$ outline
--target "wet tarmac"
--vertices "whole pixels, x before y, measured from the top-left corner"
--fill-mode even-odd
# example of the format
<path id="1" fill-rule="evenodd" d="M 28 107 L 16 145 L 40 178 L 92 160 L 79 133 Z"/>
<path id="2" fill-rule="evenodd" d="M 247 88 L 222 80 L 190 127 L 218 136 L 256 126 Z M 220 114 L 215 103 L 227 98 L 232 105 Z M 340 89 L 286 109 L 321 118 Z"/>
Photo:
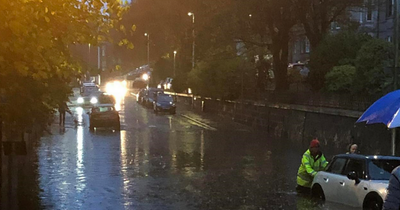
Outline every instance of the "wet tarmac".
<path id="1" fill-rule="evenodd" d="M 274 140 L 260 131 L 255 131 L 248 127 L 219 119 L 211 115 L 196 113 L 183 106 L 178 107 L 177 115 L 156 114 L 136 103 L 135 97 L 127 96 L 120 104 L 121 131 L 106 130 L 98 129 L 94 132 L 89 132 L 87 111 L 73 108 L 76 121 L 68 115 L 65 130 L 55 123 L 51 129 L 53 135 L 43 136 L 36 146 L 33 161 L 28 168 L 32 169 L 30 177 L 20 177 L 25 187 L 19 188 L 19 209 L 137 209 L 141 210 L 210 209 L 236 209 L 240 210 L 255 209 L 349 209 L 345 207 L 330 203 L 318 204 L 311 200 L 297 195 L 295 191 L 297 171 L 303 148 L 292 148 L 283 141 Z"/>

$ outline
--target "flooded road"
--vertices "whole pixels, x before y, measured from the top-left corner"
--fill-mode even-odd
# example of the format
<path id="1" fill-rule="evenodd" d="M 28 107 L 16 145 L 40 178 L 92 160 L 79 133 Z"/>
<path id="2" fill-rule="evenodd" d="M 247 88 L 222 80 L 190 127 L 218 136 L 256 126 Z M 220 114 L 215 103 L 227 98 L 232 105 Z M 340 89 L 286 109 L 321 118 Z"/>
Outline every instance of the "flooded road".
<path id="1" fill-rule="evenodd" d="M 94 133 L 89 132 L 87 111 L 73 108 L 74 114 L 79 123 L 75 124 L 71 116 L 67 116 L 65 131 L 56 124 L 52 125 L 53 135 L 43 136 L 35 149 L 35 160 L 29 168 L 36 168 L 32 173 L 37 181 L 24 185 L 35 190 L 22 194 L 30 197 L 30 202 L 20 202 L 19 209 L 120 209 L 160 210 L 189 209 L 346 209 L 346 207 L 328 203 L 319 205 L 306 198 L 299 197 L 295 191 L 297 171 L 304 148 L 293 148 L 282 141 L 274 140 L 259 131 L 253 131 L 251 128 L 203 114 L 194 113 L 183 106 L 179 107 L 176 115 L 162 114 L 157 115 L 136 103 L 135 97 L 127 96 L 120 105 L 121 131 L 103 130 L 98 129 Z"/>

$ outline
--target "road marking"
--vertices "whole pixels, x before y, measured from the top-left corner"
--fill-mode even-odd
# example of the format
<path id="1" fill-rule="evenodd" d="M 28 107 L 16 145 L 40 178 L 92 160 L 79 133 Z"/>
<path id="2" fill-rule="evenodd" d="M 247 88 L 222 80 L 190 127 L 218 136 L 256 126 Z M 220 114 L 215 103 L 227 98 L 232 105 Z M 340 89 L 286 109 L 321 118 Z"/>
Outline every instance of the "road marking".
<path id="1" fill-rule="evenodd" d="M 185 118 L 190 122 L 195 125 L 203 128 L 209 130 L 216 131 L 217 129 L 204 123 L 192 118 L 193 117 L 186 116 L 188 115 L 180 114 L 181 116 Z"/>

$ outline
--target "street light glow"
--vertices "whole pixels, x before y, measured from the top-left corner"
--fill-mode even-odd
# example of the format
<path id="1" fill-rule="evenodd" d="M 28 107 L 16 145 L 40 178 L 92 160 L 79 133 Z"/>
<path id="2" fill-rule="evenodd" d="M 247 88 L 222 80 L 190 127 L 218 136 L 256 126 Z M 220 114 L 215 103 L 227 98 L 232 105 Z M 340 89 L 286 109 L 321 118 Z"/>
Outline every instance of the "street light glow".
<path id="1" fill-rule="evenodd" d="M 145 74 L 142 75 L 142 79 L 146 81 L 149 80 L 149 75 L 145 73 Z"/>
<path id="2" fill-rule="evenodd" d="M 174 55 L 178 54 L 177 53 L 177 51 L 174 51 Z"/>
<path id="3" fill-rule="evenodd" d="M 146 33 L 143 35 L 147 37 L 148 35 L 148 33 Z"/>
<path id="4" fill-rule="evenodd" d="M 191 12 L 188 12 L 188 16 L 190 16 L 195 15 Z"/>

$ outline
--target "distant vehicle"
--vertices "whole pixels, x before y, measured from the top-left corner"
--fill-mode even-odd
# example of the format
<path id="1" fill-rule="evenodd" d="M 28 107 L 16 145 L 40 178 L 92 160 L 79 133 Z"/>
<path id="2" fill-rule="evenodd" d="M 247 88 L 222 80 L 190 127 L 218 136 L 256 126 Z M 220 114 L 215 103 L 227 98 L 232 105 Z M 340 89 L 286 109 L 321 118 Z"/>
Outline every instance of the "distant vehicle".
<path id="1" fill-rule="evenodd" d="M 119 114 L 116 110 L 113 104 L 101 104 L 101 105 L 93 107 L 92 107 L 90 112 L 88 112 L 89 116 L 90 126 L 90 131 L 94 131 L 94 128 L 103 127 L 110 128 L 108 127 L 113 128 L 118 131 L 120 130 L 120 119 Z"/>
<path id="2" fill-rule="evenodd" d="M 81 96 L 89 96 L 100 91 L 99 87 L 94 83 L 83 83 L 80 89 Z"/>
<path id="3" fill-rule="evenodd" d="M 153 103 L 153 109 L 155 113 L 162 112 L 168 112 L 172 114 L 175 114 L 176 112 L 176 105 L 172 96 L 168 94 L 158 94 L 157 98 L 156 99 Z"/>
<path id="4" fill-rule="evenodd" d="M 116 103 L 115 97 L 114 96 L 109 94 L 104 93 L 98 96 L 98 104 L 111 104 L 115 105 Z"/>
<path id="5" fill-rule="evenodd" d="M 400 157 L 384 156 L 367 156 L 351 154 L 344 154 L 335 156 L 325 172 L 318 172 L 313 181 L 312 186 L 312 192 L 313 196 L 325 200 L 355 207 L 366 209 L 382 209 L 383 202 L 387 194 L 388 181 L 390 177 L 392 170 L 396 167 L 400 165 Z"/>
<path id="6" fill-rule="evenodd" d="M 88 107 L 94 106 L 95 105 L 99 103 L 99 98 L 103 93 L 99 91 L 97 92 L 93 92 L 90 94 L 78 97 L 77 102 L 79 106 Z"/>
<path id="7" fill-rule="evenodd" d="M 153 102 L 154 102 L 157 96 L 157 94 L 162 93 L 164 93 L 164 90 L 157 88 L 148 88 L 144 97 L 143 104 L 145 106 L 151 108 L 153 106 Z"/>

